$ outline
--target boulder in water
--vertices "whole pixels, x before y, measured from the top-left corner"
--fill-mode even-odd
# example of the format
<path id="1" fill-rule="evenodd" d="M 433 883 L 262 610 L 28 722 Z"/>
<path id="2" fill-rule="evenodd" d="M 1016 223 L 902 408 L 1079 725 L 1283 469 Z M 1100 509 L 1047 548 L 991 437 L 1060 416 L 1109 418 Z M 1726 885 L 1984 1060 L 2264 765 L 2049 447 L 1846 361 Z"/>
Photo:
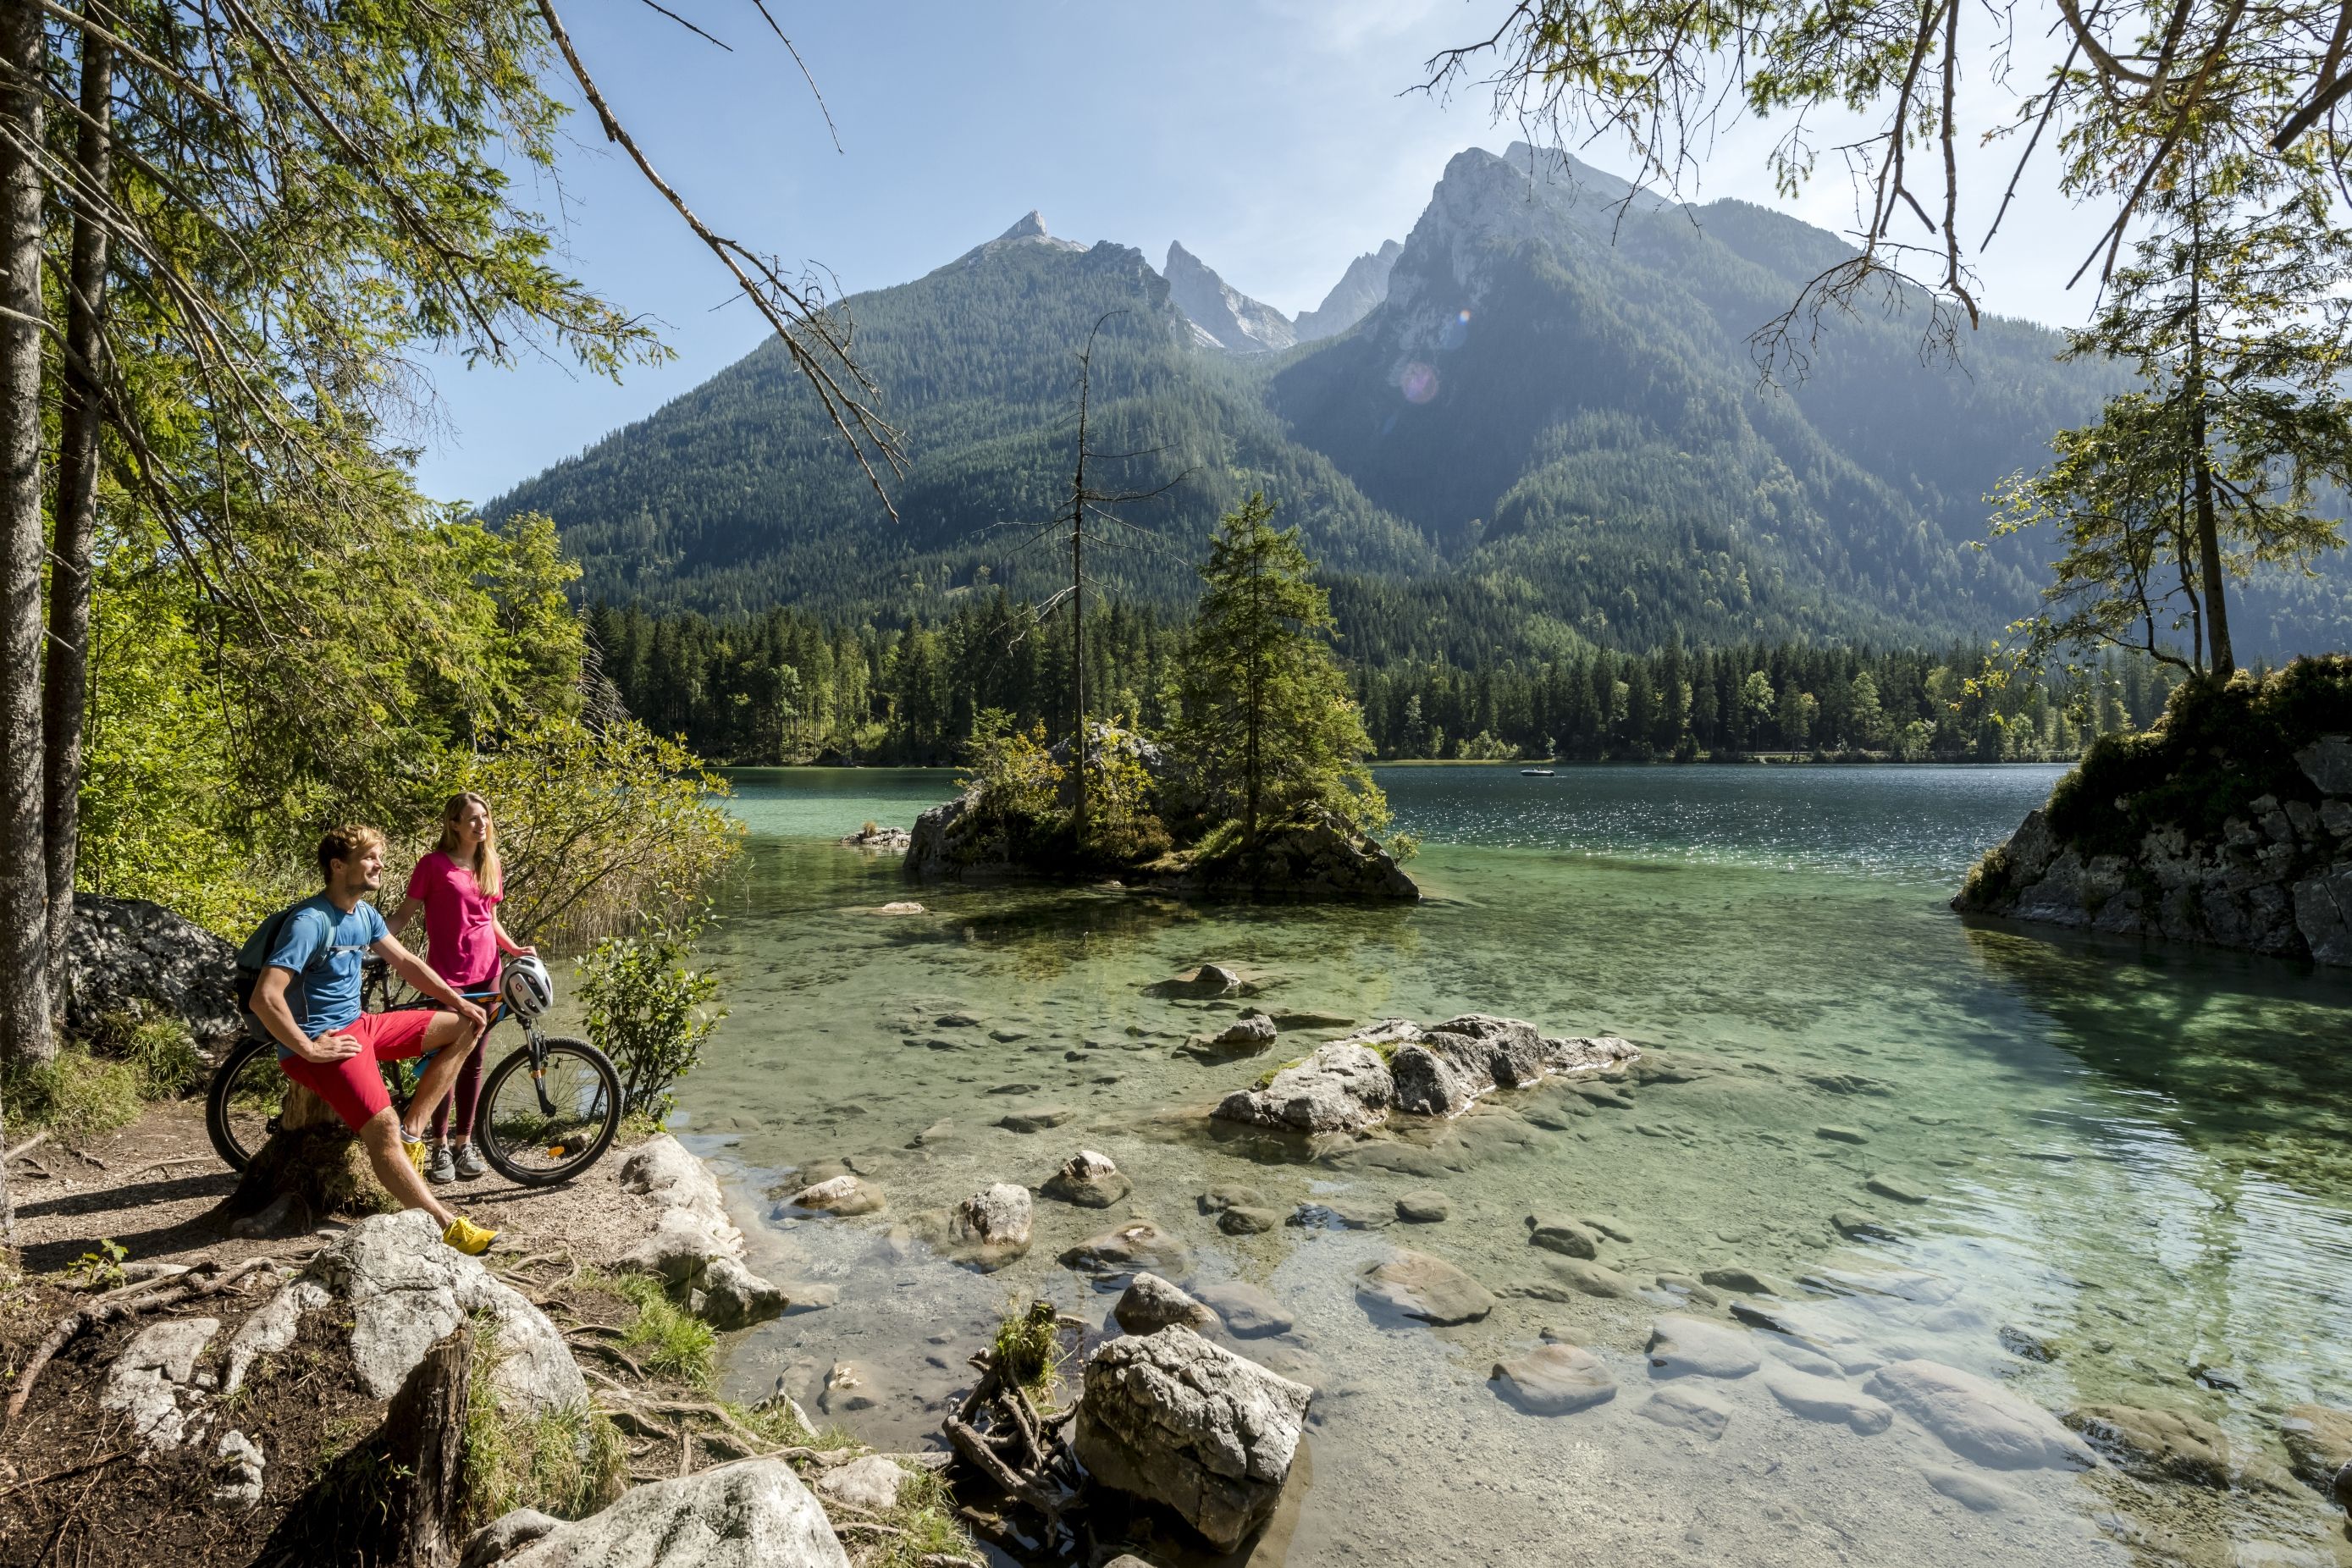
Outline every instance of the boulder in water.
<path id="1" fill-rule="evenodd" d="M 1990 1468 L 2091 1467 L 2095 1461 L 2086 1446 L 2043 1410 L 1985 1379 L 1940 1363 L 1916 1359 L 1895 1363 L 1879 1370 L 1867 1385 L 1873 1394 L 1921 1424 L 1961 1457 Z"/>
<path id="2" fill-rule="evenodd" d="M 1150 1335 L 1106 1341 L 1087 1361 L 1073 1441 L 1076 1455 L 1097 1483 L 1169 1507 L 1220 1552 L 1233 1552 L 1272 1515 L 1293 1462 L 1313 1391 L 1202 1339 L 1189 1328 L 1172 1325 Z"/>
<path id="3" fill-rule="evenodd" d="M 1150 1334 L 1176 1323 L 1198 1330 L 1213 1326 L 1217 1320 L 1211 1309 L 1159 1276 L 1146 1271 L 1137 1273 L 1113 1309 L 1114 1319 L 1128 1334 Z"/>
<path id="4" fill-rule="evenodd" d="M 1424 1253 L 1402 1248 L 1365 1267 L 1359 1275 L 1358 1292 L 1365 1301 L 1402 1316 L 1443 1327 L 1485 1319 L 1495 1304 L 1495 1297 L 1459 1268 Z"/>
<path id="5" fill-rule="evenodd" d="M 1048 1178 L 1041 1189 L 1044 1195 L 1081 1207 L 1107 1208 L 1130 1194 L 1134 1184 L 1104 1152 L 1083 1148 Z"/>
<path id="6" fill-rule="evenodd" d="M 1139 1219 L 1081 1241 L 1060 1255 L 1059 1260 L 1066 1268 L 1097 1276 L 1121 1276 L 1146 1269 L 1166 1275 L 1185 1273 L 1190 1268 L 1189 1253 L 1181 1242 L 1151 1222 Z"/>
<path id="7" fill-rule="evenodd" d="M 1604 1363 L 1586 1349 L 1565 1343 L 1547 1343 L 1523 1355 L 1495 1363 L 1489 1380 L 1501 1398 L 1534 1415 L 1557 1415 L 1574 1412 L 1613 1399 L 1617 1384 Z"/>

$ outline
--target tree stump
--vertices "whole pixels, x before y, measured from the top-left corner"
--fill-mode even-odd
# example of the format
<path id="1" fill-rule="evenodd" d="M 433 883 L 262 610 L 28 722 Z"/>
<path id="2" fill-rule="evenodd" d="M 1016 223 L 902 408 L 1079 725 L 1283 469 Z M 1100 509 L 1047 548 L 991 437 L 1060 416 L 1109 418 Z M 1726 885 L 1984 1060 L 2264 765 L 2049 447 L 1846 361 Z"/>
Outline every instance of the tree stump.
<path id="1" fill-rule="evenodd" d="M 471 1326 L 463 1323 L 428 1351 L 390 1401 L 379 1428 L 329 1466 L 281 1521 L 254 1561 L 265 1568 L 454 1568 L 467 1499 L 463 1460 L 473 1345 Z"/>
<path id="2" fill-rule="evenodd" d="M 239 1234 L 276 1237 L 303 1234 L 331 1214 L 372 1214 L 391 1207 L 389 1198 L 374 1177 L 364 1150 L 325 1100 L 310 1089 L 289 1080 L 278 1128 L 248 1164 L 236 1189 L 205 1217 Z"/>

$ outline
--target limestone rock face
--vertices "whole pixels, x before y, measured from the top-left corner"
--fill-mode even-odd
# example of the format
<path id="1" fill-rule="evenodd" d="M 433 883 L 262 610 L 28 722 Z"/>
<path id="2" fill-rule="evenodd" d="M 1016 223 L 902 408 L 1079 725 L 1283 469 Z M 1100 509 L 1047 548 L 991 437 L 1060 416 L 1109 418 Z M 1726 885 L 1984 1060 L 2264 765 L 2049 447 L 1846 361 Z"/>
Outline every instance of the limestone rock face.
<path id="1" fill-rule="evenodd" d="M 1219 1552 L 1233 1552 L 1272 1515 L 1294 1460 L 1312 1391 L 1210 1342 L 1188 1328 L 1174 1325 L 1147 1336 L 1113 1339 L 1098 1348 L 1087 1363 L 1074 1441 L 1076 1454 L 1097 1482 L 1170 1507 Z"/>
<path id="2" fill-rule="evenodd" d="M 1357 256 L 1318 308 L 1301 312 L 1293 323 L 1298 342 L 1307 342 L 1337 335 L 1358 323 L 1386 299 L 1391 273 L 1402 247 L 1395 240 L 1386 240 L 1378 251 Z"/>
<path id="3" fill-rule="evenodd" d="M 1290 348 L 1298 339 L 1292 322 L 1277 310 L 1232 289 L 1220 276 L 1178 243 L 1171 243 L 1165 268 L 1170 298 L 1191 322 L 1214 345 L 1234 353 L 1257 353 Z"/>
<path id="4" fill-rule="evenodd" d="M 390 1399 L 433 1345 L 475 1313 L 487 1312 L 495 1319 L 500 1359 L 492 1375 L 509 1408 L 537 1415 L 584 1405 L 587 1386 L 559 1331 L 541 1310 L 478 1262 L 444 1245 L 431 1218 L 419 1210 L 364 1217 L 319 1252 L 302 1272 L 240 1328 L 231 1342 L 224 1391 L 235 1391 L 254 1354 L 280 1352 L 292 1344 L 301 1316 L 334 1302 L 349 1317 L 352 1355 L 361 1383 L 373 1398 Z"/>
<path id="5" fill-rule="evenodd" d="M 822 1507 L 786 1463 L 774 1459 L 750 1459 L 713 1467 L 686 1478 L 635 1487 L 600 1514 L 556 1526 L 518 1552 L 494 1560 L 503 1568 L 837 1568 L 849 1564 Z"/>
<path id="6" fill-rule="evenodd" d="M 1885 1366 L 1869 1381 L 1869 1392 L 1918 1422 L 1962 1457 L 1991 1468 L 2088 1468 L 2095 1462 L 2088 1448 L 2048 1413 L 1992 1383 L 1959 1370 L 1924 1360 L 1909 1360 Z"/>
<path id="7" fill-rule="evenodd" d="M 232 944 L 155 903 L 78 892 L 66 954 L 71 989 L 68 1017 L 71 1026 L 86 1030 L 106 1014 L 130 1011 L 141 1005 L 184 1022 L 200 1047 L 215 1048 L 237 1037 L 245 1026 L 233 992 L 236 950 Z"/>
<path id="8" fill-rule="evenodd" d="M 2258 797 L 2209 837 L 2192 838 L 2180 826 L 2152 826 L 2128 854 L 2085 854 L 2058 839 L 2042 810 L 2032 811 L 2008 842 L 1990 854 L 1952 904 L 1958 910 L 2107 932 L 2234 948 L 2336 967 L 2352 967 L 2352 736 L 2326 733 L 2293 753 L 2293 761 L 2318 798 Z"/>

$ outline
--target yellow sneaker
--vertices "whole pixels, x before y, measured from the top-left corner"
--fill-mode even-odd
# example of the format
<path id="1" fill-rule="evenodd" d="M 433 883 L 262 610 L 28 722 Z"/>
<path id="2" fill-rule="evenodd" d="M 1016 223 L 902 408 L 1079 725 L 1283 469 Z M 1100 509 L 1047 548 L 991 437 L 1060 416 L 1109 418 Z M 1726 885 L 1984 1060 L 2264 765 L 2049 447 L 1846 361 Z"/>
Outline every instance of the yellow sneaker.
<path id="1" fill-rule="evenodd" d="M 499 1233 L 473 1223 L 462 1215 L 456 1215 L 441 1236 L 444 1242 L 464 1254 L 473 1256 L 481 1254 L 492 1244 Z"/>
<path id="2" fill-rule="evenodd" d="M 403 1142 L 403 1152 L 420 1176 L 425 1174 L 429 1160 L 428 1145 L 421 1139 L 404 1139 Z"/>

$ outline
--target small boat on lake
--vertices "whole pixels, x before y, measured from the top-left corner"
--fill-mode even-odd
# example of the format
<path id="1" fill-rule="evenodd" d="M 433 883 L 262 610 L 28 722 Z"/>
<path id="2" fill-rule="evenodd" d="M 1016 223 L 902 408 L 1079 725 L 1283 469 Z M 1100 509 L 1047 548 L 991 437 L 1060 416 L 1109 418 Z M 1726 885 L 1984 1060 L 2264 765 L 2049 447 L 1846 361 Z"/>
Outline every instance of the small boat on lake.
<path id="1" fill-rule="evenodd" d="M 1532 767 L 1520 769 L 1521 776 L 1540 777 L 1554 777 L 1556 771 L 1549 767 Z"/>

